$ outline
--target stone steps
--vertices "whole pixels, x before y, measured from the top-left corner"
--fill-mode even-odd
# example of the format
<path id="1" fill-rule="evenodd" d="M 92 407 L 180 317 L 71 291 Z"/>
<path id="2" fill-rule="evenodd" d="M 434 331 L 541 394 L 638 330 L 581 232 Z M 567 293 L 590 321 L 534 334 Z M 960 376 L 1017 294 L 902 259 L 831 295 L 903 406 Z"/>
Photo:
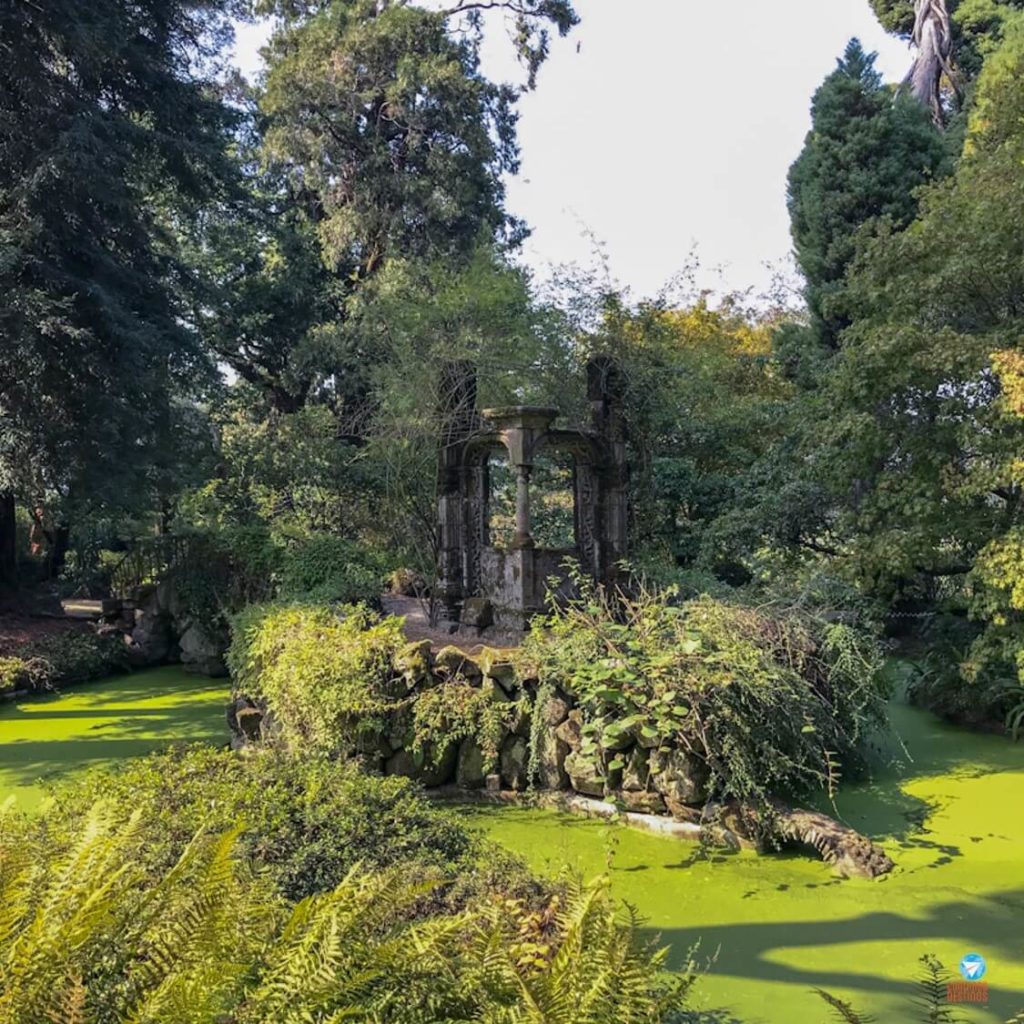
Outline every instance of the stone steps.
<path id="1" fill-rule="evenodd" d="M 95 600 L 87 599 L 69 599 L 60 601 L 65 617 L 79 620 L 96 621 L 118 615 L 123 607 L 123 602 L 113 598 Z"/>

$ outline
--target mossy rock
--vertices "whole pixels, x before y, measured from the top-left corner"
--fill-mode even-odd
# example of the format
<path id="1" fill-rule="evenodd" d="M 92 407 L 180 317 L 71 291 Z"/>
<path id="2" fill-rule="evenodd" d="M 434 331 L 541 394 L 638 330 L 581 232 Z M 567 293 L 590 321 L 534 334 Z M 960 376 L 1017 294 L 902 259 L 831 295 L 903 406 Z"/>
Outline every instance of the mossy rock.
<path id="1" fill-rule="evenodd" d="M 664 798 L 670 809 L 679 817 L 677 808 L 703 806 L 708 797 L 709 772 L 707 766 L 700 758 L 684 750 L 672 750 L 665 752 L 659 749 L 650 753 L 650 769 L 653 786 Z"/>
<path id="2" fill-rule="evenodd" d="M 512 697 L 493 679 L 485 678 L 482 683 L 480 688 L 482 693 L 490 700 L 495 703 L 504 704 L 509 704 L 513 702 Z"/>
<path id="3" fill-rule="evenodd" d="M 539 707 L 538 711 L 545 726 L 552 730 L 556 729 L 568 718 L 572 708 L 568 698 L 557 692 L 548 698 L 543 707 Z"/>
<path id="4" fill-rule="evenodd" d="M 434 658 L 434 669 L 436 673 L 449 677 L 461 676 L 469 680 L 481 678 L 484 674 L 482 668 L 465 652 L 454 646 L 450 645 L 441 649 Z"/>
<path id="5" fill-rule="evenodd" d="M 529 781 L 528 775 L 529 745 L 524 738 L 517 736 L 509 736 L 500 750 L 500 772 L 503 784 L 513 790 L 521 791 L 527 788 Z"/>
<path id="6" fill-rule="evenodd" d="M 666 814 L 667 808 L 664 800 L 658 793 L 633 791 L 625 789 L 615 794 L 615 798 L 629 812 L 662 816 Z"/>
<path id="7" fill-rule="evenodd" d="M 485 646 L 473 659 L 485 678 L 495 679 L 507 692 L 511 693 L 518 687 L 516 669 L 506 652 Z"/>
<path id="8" fill-rule="evenodd" d="M 408 688 L 412 689 L 429 681 L 431 676 L 431 642 L 427 639 L 406 644 L 395 653 L 393 660 L 394 669 L 405 679 Z"/>
<path id="9" fill-rule="evenodd" d="M 428 748 L 423 759 L 414 756 L 410 750 L 400 750 L 387 759 L 385 766 L 385 774 L 404 776 L 420 783 L 428 788 L 439 787 L 453 780 L 458 754 L 458 747 L 454 744 L 448 743 L 438 758 L 433 749 Z"/>
<path id="10" fill-rule="evenodd" d="M 483 752 L 478 743 L 472 738 L 466 738 L 460 746 L 458 753 L 455 778 L 456 783 L 460 788 L 469 789 L 483 789 L 486 782 L 485 760 Z"/>
<path id="11" fill-rule="evenodd" d="M 635 747 L 626 760 L 626 766 L 623 772 L 623 789 L 632 792 L 641 792 L 647 790 L 650 777 L 650 752 L 642 747 Z"/>
<path id="12" fill-rule="evenodd" d="M 589 755 L 571 751 L 565 759 L 564 767 L 574 790 L 584 795 L 600 798 L 608 791 L 620 788 L 622 774 L 621 770 L 611 770 L 606 775 L 595 755 Z"/>
<path id="13" fill-rule="evenodd" d="M 581 709 L 572 709 L 566 718 L 556 729 L 556 735 L 562 740 L 574 751 L 578 750 L 582 742 L 583 715 Z"/>
<path id="14" fill-rule="evenodd" d="M 569 745 L 552 729 L 541 730 L 537 743 L 537 768 L 538 780 L 541 787 L 548 790 L 564 790 L 570 788 L 570 780 L 565 768 L 566 760 L 571 751 Z"/>

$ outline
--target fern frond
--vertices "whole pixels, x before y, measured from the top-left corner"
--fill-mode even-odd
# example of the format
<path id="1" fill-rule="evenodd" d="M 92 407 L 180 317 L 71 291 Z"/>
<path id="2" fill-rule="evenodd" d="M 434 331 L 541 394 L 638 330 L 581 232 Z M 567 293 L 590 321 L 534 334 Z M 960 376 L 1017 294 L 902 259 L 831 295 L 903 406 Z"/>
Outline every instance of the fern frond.
<path id="1" fill-rule="evenodd" d="M 851 1004 L 839 999 L 821 988 L 812 990 L 829 1005 L 833 1012 L 833 1019 L 846 1024 L 870 1024 L 877 1019 L 872 1016 L 858 1013 Z"/>
<path id="2" fill-rule="evenodd" d="M 918 981 L 918 997 L 916 1002 L 922 1013 L 920 1020 L 927 1024 L 957 1024 L 960 1019 L 947 1004 L 947 988 L 951 975 L 936 957 L 926 954 L 921 957 L 919 961 L 923 969 Z"/>

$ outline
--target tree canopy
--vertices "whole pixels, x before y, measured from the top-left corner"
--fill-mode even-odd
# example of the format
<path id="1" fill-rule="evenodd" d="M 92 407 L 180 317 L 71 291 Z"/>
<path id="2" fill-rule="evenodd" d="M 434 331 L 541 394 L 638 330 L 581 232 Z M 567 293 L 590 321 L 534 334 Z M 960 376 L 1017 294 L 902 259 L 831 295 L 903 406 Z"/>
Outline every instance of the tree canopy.
<path id="1" fill-rule="evenodd" d="M 183 299 L 189 288 L 188 274 L 178 258 L 168 224 L 225 187 L 224 138 L 232 117 L 220 98 L 220 64 L 233 8 L 220 0 L 127 3 L 103 0 L 85 7 L 74 3 L 6 4 L 0 15 L 0 289 L 6 297 L 0 315 L 0 489 L 29 501 L 58 498 L 94 506 L 152 500 L 163 452 L 174 444 L 177 395 L 194 394 L 209 365 L 188 322 Z"/>
<path id="2" fill-rule="evenodd" d="M 916 189 L 943 172 L 946 160 L 943 142 L 918 104 L 894 98 L 875 67 L 876 55 L 866 53 L 857 39 L 851 41 L 836 68 L 815 94 L 812 104 L 812 127 L 802 152 L 789 172 L 788 201 L 796 259 L 806 282 L 806 298 L 818 344 L 828 350 L 836 349 L 850 318 L 843 301 L 846 274 L 855 253 L 858 234 L 884 222 L 900 230 L 912 220 L 917 209 Z"/>

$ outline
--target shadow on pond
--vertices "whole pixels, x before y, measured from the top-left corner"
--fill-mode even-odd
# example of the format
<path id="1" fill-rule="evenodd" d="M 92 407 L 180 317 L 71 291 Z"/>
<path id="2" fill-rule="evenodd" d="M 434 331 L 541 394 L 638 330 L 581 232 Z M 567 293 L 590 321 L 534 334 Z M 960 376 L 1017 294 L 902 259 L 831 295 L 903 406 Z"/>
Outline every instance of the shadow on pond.
<path id="1" fill-rule="evenodd" d="M 795 967 L 772 957 L 780 951 L 807 948 L 815 951 L 854 944 L 907 942 L 924 952 L 950 942 L 962 949 L 982 949 L 1011 963 L 1020 958 L 1020 944 L 1013 923 L 1024 917 L 1024 888 L 931 905 L 921 917 L 889 912 L 875 912 L 846 918 L 817 921 L 755 921 L 717 925 L 698 925 L 691 928 L 648 929 L 648 934 L 672 948 L 670 967 L 685 967 L 689 950 L 699 943 L 700 951 L 728 951 L 728 956 L 717 958 L 712 969 L 715 975 L 794 985 L 805 991 L 814 988 L 860 991 L 872 996 L 887 995 L 905 998 L 909 1003 L 919 992 L 915 978 L 898 979 L 879 973 Z M 1016 1013 L 1024 1003 L 1024 993 L 1018 988 L 1002 988 L 995 983 L 989 985 L 992 1008 Z M 850 963 L 837 948 L 836 962 Z M 856 967 L 871 967 L 857 958 Z"/>

